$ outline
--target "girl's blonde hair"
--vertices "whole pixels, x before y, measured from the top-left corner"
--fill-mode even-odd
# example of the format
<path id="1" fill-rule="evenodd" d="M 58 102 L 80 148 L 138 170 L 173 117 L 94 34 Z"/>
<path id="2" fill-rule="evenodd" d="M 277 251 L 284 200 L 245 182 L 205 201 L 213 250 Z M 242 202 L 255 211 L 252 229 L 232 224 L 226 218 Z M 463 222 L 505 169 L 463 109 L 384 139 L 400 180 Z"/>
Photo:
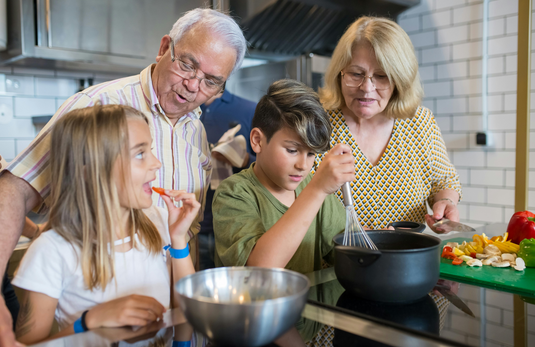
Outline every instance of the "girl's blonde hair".
<path id="1" fill-rule="evenodd" d="M 385 115 L 392 118 L 409 118 L 413 117 L 417 108 L 420 104 L 423 96 L 423 92 L 418 73 L 418 62 L 414 52 L 414 48 L 408 36 L 402 28 L 395 22 L 386 18 L 370 17 L 362 17 L 351 24 L 339 41 L 333 53 L 331 62 L 325 74 L 325 85 L 319 92 L 323 105 L 328 111 L 344 107 L 345 103 L 341 87 L 341 70 L 348 66 L 352 59 L 352 49 L 364 40 L 369 42 L 373 48 L 378 63 L 385 72 L 389 79 L 394 85 L 394 91 L 384 111 Z"/>
<path id="2" fill-rule="evenodd" d="M 97 106 L 73 110 L 57 121 L 52 131 L 50 156 L 52 177 L 51 184 L 51 201 L 47 229 L 53 229 L 74 247 L 81 249 L 80 262 L 85 283 L 90 290 L 97 288 L 105 289 L 110 280 L 114 278 L 114 243 L 116 231 L 122 229 L 118 192 L 114 179 L 115 174 L 124 173 L 125 186 L 130 186 L 130 157 L 127 118 L 138 118 L 148 122 L 142 113 L 130 107 L 118 105 Z M 126 233 L 131 237 L 132 245 L 136 247 L 135 233 L 137 229 L 139 239 L 151 254 L 158 254 L 162 248 L 162 240 L 156 227 L 140 209 L 131 209 L 131 218 Z"/>

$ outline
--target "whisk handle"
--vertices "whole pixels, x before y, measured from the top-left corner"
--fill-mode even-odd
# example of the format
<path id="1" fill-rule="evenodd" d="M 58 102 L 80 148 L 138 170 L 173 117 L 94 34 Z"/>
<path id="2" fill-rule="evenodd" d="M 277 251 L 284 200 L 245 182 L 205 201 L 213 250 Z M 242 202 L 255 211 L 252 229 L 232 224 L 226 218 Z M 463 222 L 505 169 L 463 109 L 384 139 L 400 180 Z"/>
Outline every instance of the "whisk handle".
<path id="1" fill-rule="evenodd" d="M 352 206 L 354 205 L 354 201 L 353 201 L 351 189 L 350 184 L 351 183 L 347 182 L 342 185 L 342 190 L 344 205 L 347 206 Z"/>

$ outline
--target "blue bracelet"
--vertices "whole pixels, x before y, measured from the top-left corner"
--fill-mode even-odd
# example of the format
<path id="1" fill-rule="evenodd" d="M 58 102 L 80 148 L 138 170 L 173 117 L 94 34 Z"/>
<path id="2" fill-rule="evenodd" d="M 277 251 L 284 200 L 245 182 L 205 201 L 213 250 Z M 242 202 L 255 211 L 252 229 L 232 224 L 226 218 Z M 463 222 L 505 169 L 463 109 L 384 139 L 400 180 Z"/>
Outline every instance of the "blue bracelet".
<path id="1" fill-rule="evenodd" d="M 170 246 L 172 245 L 168 245 L 164 247 L 164 250 L 169 250 L 170 256 L 175 259 L 181 259 L 185 258 L 190 254 L 189 249 L 189 244 L 183 249 L 175 249 Z"/>
<path id="2" fill-rule="evenodd" d="M 83 312 L 80 318 L 76 320 L 73 324 L 73 326 L 75 334 L 85 332 L 89 330 L 86 325 L 85 321 L 85 317 L 88 311 L 89 310 L 87 310 Z"/>
<path id="3" fill-rule="evenodd" d="M 172 347 L 190 347 L 191 345 L 191 341 L 173 341 Z"/>
<path id="4" fill-rule="evenodd" d="M 84 330 L 81 323 L 81 317 L 75 321 L 73 326 L 75 334 L 84 332 Z"/>

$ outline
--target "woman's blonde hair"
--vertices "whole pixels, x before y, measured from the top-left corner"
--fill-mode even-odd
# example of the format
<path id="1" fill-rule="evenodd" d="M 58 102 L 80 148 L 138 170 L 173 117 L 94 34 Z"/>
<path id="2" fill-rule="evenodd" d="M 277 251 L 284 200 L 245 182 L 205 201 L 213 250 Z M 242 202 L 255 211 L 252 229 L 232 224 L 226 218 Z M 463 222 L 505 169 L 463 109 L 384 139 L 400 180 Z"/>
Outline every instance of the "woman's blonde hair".
<path id="1" fill-rule="evenodd" d="M 413 116 L 423 97 L 423 90 L 421 86 L 418 71 L 418 62 L 414 52 L 414 48 L 408 36 L 402 28 L 395 22 L 386 18 L 370 17 L 362 17 L 351 24 L 339 41 L 333 53 L 331 62 L 325 74 L 325 85 L 319 92 L 323 105 L 328 111 L 344 107 L 345 103 L 341 87 L 341 70 L 348 66 L 352 59 L 352 50 L 361 42 L 365 40 L 369 42 L 373 48 L 378 63 L 394 85 L 394 91 L 384 111 L 385 115 L 392 118 L 409 118 Z"/>
<path id="2" fill-rule="evenodd" d="M 73 110 L 58 120 L 53 129 L 51 137 L 50 164 L 52 174 L 51 187 L 51 200 L 47 229 L 53 229 L 74 247 L 81 250 L 80 262 L 85 283 L 89 289 L 100 288 L 104 290 L 115 274 L 114 265 L 114 243 L 116 231 L 122 229 L 118 192 L 113 175 L 124 173 L 124 185 L 128 187 L 131 181 L 130 172 L 130 157 L 127 118 L 147 119 L 140 112 L 128 106 L 114 105 L 97 106 Z M 127 233 L 131 237 L 132 245 L 136 247 L 135 233 L 137 230 L 139 239 L 152 255 L 161 251 L 162 240 L 156 227 L 140 209 L 132 209 Z"/>

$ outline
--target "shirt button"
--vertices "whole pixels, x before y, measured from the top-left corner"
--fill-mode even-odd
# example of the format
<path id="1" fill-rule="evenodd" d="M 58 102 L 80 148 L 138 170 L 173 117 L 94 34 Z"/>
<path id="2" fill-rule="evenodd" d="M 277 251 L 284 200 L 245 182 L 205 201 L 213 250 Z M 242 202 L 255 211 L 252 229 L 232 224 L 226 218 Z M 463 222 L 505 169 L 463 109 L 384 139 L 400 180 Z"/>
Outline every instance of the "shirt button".
<path id="1" fill-rule="evenodd" d="M 210 111 L 210 109 L 206 109 L 206 112 L 209 113 Z"/>

